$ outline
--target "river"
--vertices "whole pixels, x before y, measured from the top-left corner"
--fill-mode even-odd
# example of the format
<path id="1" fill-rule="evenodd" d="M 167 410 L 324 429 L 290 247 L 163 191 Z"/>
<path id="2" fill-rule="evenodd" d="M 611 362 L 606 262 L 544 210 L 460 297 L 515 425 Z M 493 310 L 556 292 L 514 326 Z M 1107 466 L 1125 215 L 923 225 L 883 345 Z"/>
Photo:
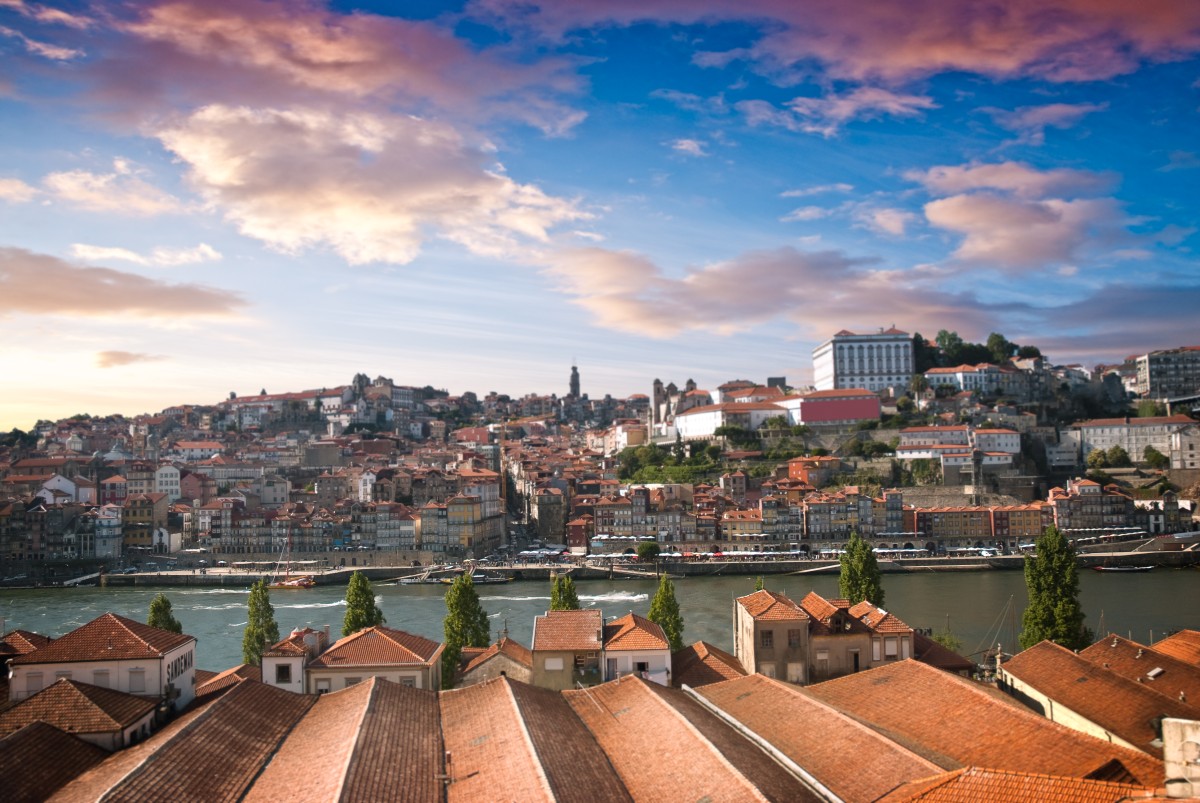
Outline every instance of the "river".
<path id="1" fill-rule="evenodd" d="M 911 626 L 941 630 L 947 625 L 963 643 L 963 653 L 977 652 L 998 639 L 1005 651 L 1013 651 L 1026 598 L 1022 572 L 1016 571 L 885 574 L 886 608 Z M 1103 628 L 1146 644 L 1180 628 L 1200 628 L 1200 571 L 1160 568 L 1148 573 L 1120 574 L 1081 573 L 1081 598 L 1089 626 L 1099 634 L 1102 614 Z M 56 637 L 108 611 L 145 621 L 151 600 L 160 588 L 93 588 L 0 590 L 0 613 L 5 631 L 21 628 Z M 241 664 L 241 639 L 246 620 L 247 588 L 164 588 L 186 633 L 198 637 L 197 666 L 217 671 Z M 685 625 L 684 642 L 702 639 L 730 651 L 732 643 L 732 599 L 753 591 L 753 577 L 695 577 L 674 582 Z M 477 587 L 496 636 L 506 627 L 512 637 L 529 646 L 534 618 L 549 606 L 549 583 L 517 582 Z M 441 641 L 444 586 L 374 585 L 387 625 Z M 329 627 L 336 639 L 344 616 L 344 587 L 320 587 L 311 590 L 273 591 L 272 602 L 282 635 L 297 626 Z M 596 580 L 577 583 L 581 603 L 614 618 L 631 611 L 646 614 L 656 585 L 652 580 Z M 777 576 L 766 577 L 766 586 L 798 600 L 811 590 L 829 598 L 837 595 L 837 575 Z"/>

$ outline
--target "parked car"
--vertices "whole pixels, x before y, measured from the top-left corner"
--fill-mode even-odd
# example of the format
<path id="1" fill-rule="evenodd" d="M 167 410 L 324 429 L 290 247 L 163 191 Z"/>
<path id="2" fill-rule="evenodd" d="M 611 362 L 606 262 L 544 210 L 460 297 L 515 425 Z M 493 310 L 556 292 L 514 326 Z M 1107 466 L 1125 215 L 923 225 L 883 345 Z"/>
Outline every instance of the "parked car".
<path id="1" fill-rule="evenodd" d="M 133 566 L 129 566 L 122 570 L 122 574 L 135 574 L 138 572 L 138 568 Z"/>

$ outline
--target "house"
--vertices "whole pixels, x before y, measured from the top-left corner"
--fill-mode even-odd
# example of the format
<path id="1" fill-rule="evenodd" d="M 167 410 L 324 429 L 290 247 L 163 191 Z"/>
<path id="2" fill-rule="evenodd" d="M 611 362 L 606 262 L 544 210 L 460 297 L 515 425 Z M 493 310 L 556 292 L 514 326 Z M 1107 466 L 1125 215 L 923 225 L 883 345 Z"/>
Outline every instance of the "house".
<path id="1" fill-rule="evenodd" d="M 158 704 L 155 700 L 89 684 L 63 677 L 48 687 L 0 713 L 0 739 L 38 721 L 42 721 L 111 752 L 128 746 L 149 736 L 155 725 L 155 714 Z"/>
<path id="2" fill-rule="evenodd" d="M 747 675 L 740 662 L 736 657 L 704 641 L 697 642 L 672 653 L 672 671 L 671 681 L 673 686 L 694 688 Z"/>
<path id="3" fill-rule="evenodd" d="M 738 598 L 734 601 L 734 654 L 748 672 L 785 679 L 793 683 L 803 684 L 808 681 L 809 641 L 810 617 L 799 605 L 781 593 L 760 589 L 752 594 Z"/>
<path id="4" fill-rule="evenodd" d="M 584 610 L 550 611 L 543 615 L 535 617 L 532 642 L 533 673 L 532 685 L 557 690 L 572 689 L 577 685 L 592 686 L 601 682 L 601 664 L 604 626 L 603 615 L 597 608 Z"/>
<path id="5" fill-rule="evenodd" d="M 181 711 L 195 697 L 195 676 L 194 661 L 196 641 L 194 637 L 156 628 L 113 613 L 107 613 L 32 652 L 11 659 L 9 699 L 17 701 L 33 696 L 57 680 L 65 678 L 82 681 L 97 686 L 160 700 Z"/>
<path id="6" fill-rule="evenodd" d="M 5 778 L 4 789 L 5 798 L 14 803 L 33 803 L 50 799 L 58 789 L 102 762 L 109 754 L 100 748 L 42 721 L 38 721 L 0 740 L 0 773 Z"/>
<path id="7" fill-rule="evenodd" d="M 476 684 L 498 677 L 508 677 L 527 683 L 531 682 L 533 674 L 533 656 L 531 650 L 505 635 L 495 643 L 475 653 L 466 660 L 455 685 L 459 688 Z M 467 658 L 465 647 L 463 659 Z"/>
<path id="8" fill-rule="evenodd" d="M 381 625 L 365 628 L 328 645 L 328 628 L 323 632 L 307 628 L 296 630 L 263 653 L 262 678 L 266 684 L 298 693 L 323 694 L 352 686 L 372 677 L 384 678 L 400 685 L 421 689 L 436 689 L 441 687 L 441 655 L 444 645 L 426 638 Z"/>
<path id="9" fill-rule="evenodd" d="M 604 625 L 603 642 L 605 665 L 605 680 L 611 680 L 631 674 L 636 674 L 643 679 L 664 685 L 670 684 L 672 658 L 669 643 L 661 625 L 631 612 Z"/>

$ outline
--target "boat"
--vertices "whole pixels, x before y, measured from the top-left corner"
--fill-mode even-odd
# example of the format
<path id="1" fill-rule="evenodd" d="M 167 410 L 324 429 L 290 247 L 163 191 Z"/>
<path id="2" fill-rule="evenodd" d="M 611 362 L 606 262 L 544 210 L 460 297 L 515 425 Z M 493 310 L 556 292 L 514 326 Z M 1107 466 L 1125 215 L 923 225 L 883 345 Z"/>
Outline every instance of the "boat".
<path id="1" fill-rule="evenodd" d="M 1095 571 L 1102 572 L 1128 573 L 1133 572 L 1145 572 L 1153 570 L 1155 567 L 1151 565 L 1125 566 L 1097 566 L 1090 567 Z"/>
<path id="2" fill-rule="evenodd" d="M 317 584 L 313 577 L 306 575 L 291 576 L 291 530 L 289 526 L 287 540 L 284 548 L 276 565 L 274 574 L 268 584 L 268 589 L 299 590 L 315 588 Z M 282 565 L 284 573 L 280 577 L 280 569 Z"/>
<path id="3" fill-rule="evenodd" d="M 494 584 L 511 582 L 513 578 L 508 576 L 500 575 L 488 575 L 476 573 L 471 575 L 472 583 L 476 585 L 483 584 Z M 438 580 L 444 584 L 451 584 L 455 581 L 453 577 L 443 577 Z"/>

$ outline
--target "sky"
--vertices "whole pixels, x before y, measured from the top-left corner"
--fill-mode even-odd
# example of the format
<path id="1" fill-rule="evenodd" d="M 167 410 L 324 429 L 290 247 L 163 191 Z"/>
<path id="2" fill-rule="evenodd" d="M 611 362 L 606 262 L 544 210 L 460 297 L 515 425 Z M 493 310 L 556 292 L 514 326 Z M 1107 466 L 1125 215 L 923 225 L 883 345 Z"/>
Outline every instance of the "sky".
<path id="1" fill-rule="evenodd" d="M 1200 3 L 1171 0 L 864 0 L 493 0 L 344 3 L 207 0 L 71 3 L 0 0 L 0 431 L 79 413 L 128 415 L 243 395 L 345 385 L 358 372 L 459 392 L 566 393 L 572 363 L 592 397 L 648 392 L 654 379 L 712 389 L 731 378 L 812 382 L 812 349 L 841 329 L 866 333 L 893 326 L 932 338 L 943 328 L 980 343 L 995 331 L 1056 361 L 1093 366 L 1151 350 L 1199 344 Z"/>

